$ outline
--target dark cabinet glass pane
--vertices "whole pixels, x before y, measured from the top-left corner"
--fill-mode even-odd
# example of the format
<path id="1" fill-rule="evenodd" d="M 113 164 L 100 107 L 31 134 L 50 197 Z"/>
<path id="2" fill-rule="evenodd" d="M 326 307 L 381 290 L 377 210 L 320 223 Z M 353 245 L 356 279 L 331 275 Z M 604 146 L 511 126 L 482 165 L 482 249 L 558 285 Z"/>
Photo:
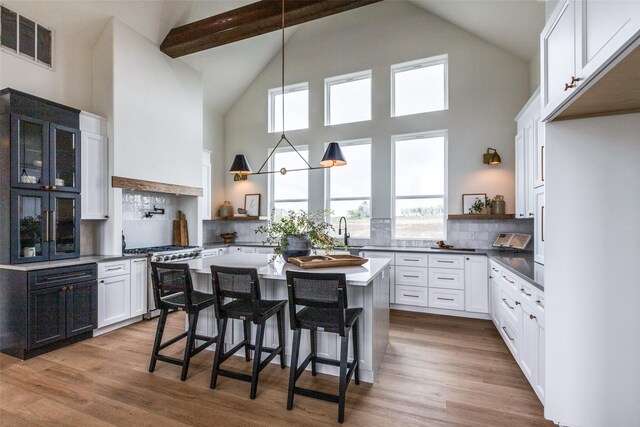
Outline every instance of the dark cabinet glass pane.
<path id="1" fill-rule="evenodd" d="M 42 183 L 43 169 L 44 130 L 41 124 L 20 120 L 19 123 L 19 147 L 18 151 L 20 172 L 19 179 L 20 183 L 29 183 L 33 184 Z"/>
<path id="2" fill-rule="evenodd" d="M 19 195 L 18 198 L 19 237 L 19 249 L 18 258 L 25 258 L 38 257 L 43 255 L 43 246 L 44 242 L 43 235 L 43 220 L 42 197 Z"/>
<path id="3" fill-rule="evenodd" d="M 1 29 L 0 36 L 0 44 L 6 47 L 15 51 L 17 50 L 17 14 L 14 12 L 4 7 L 0 7 L 0 25 Z"/>
<path id="4" fill-rule="evenodd" d="M 76 133 L 65 130 L 55 128 L 55 182 L 51 184 L 60 187 L 76 187 L 77 170 L 76 169 Z"/>
<path id="5" fill-rule="evenodd" d="M 37 60 L 47 65 L 51 66 L 52 50 L 52 32 L 49 30 L 37 24 Z"/>
<path id="6" fill-rule="evenodd" d="M 55 254 L 72 254 L 76 252 L 76 246 L 78 243 L 76 240 L 76 217 L 77 213 L 76 198 L 71 198 L 55 197 L 55 209 L 53 213 L 53 219 L 54 227 L 53 236 L 55 240 Z"/>
<path id="7" fill-rule="evenodd" d="M 24 54 L 30 57 L 35 59 L 35 22 L 32 21 L 20 15 L 19 20 L 19 39 L 20 53 Z"/>

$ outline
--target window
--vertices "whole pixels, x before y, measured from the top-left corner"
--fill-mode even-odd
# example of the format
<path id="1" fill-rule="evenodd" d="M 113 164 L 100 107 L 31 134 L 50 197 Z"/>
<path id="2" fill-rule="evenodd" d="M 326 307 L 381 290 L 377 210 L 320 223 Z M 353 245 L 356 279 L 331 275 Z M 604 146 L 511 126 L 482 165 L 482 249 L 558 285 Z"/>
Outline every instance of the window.
<path id="1" fill-rule="evenodd" d="M 308 83 L 301 83 L 299 84 L 285 86 L 284 92 L 285 122 L 285 131 L 308 128 Z M 268 113 L 269 117 L 268 132 L 282 132 L 282 100 L 283 96 L 281 87 L 268 90 Z"/>
<path id="2" fill-rule="evenodd" d="M 341 148 L 347 162 L 347 166 L 331 168 L 325 171 L 326 199 L 326 207 L 334 212 L 329 221 L 337 231 L 340 217 L 344 216 L 348 222 L 348 231 L 352 238 L 370 238 L 371 198 L 371 139 L 362 139 L 364 140 L 346 141 L 340 142 Z"/>
<path id="3" fill-rule="evenodd" d="M 301 210 L 308 211 L 308 171 L 304 170 L 285 174 L 275 173 L 269 175 L 270 210 L 275 210 L 275 216 L 271 219 L 277 219 L 282 217 L 287 211 L 292 210 L 297 211 Z M 294 150 L 288 148 L 278 149 L 270 159 L 270 170 L 306 168 L 307 166 Z M 308 161 L 308 156 L 309 152 L 307 146 L 296 147 L 299 153 Z"/>
<path id="4" fill-rule="evenodd" d="M 334 77 L 325 79 L 325 125 L 333 125 L 371 120 L 371 70 L 367 71 Z"/>
<path id="5" fill-rule="evenodd" d="M 391 114 L 394 117 L 448 109 L 448 58 L 446 54 L 440 56 L 408 62 L 391 66 L 391 84 L 392 88 L 391 101 Z"/>
<path id="6" fill-rule="evenodd" d="M 446 131 L 394 136 L 392 138 L 394 161 L 393 208 L 393 220 L 394 239 L 445 239 L 446 189 L 446 145 L 447 135 Z"/>
<path id="7" fill-rule="evenodd" d="M 22 58 L 45 66 L 50 69 L 52 65 L 52 53 L 53 35 L 52 31 L 23 16 L 18 14 L 3 6 L 0 9 L 0 49 L 5 52 L 11 53 L 17 55 Z"/>

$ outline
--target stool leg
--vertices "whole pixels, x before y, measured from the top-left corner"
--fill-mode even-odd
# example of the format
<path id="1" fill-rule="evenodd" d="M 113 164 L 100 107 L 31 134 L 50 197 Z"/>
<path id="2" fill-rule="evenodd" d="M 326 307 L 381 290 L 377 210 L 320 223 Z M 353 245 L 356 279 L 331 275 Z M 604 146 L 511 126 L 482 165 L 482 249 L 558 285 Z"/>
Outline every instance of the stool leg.
<path id="1" fill-rule="evenodd" d="M 290 375 L 288 391 L 287 408 L 289 410 L 291 410 L 293 406 L 295 383 L 296 383 L 296 373 L 298 366 L 298 360 L 300 345 L 301 329 L 294 330 L 293 339 L 291 360 L 290 367 Z"/>
<path id="2" fill-rule="evenodd" d="M 224 345 L 225 337 L 227 326 L 227 317 L 222 319 L 218 320 L 218 330 L 217 341 L 214 359 L 211 379 L 210 386 L 211 389 L 215 389 L 216 387 L 218 375 L 218 370 L 221 363 L 222 358 L 224 351 Z"/>
<path id="3" fill-rule="evenodd" d="M 352 331 L 353 345 L 354 363 L 358 363 L 355 369 L 354 376 L 355 383 L 357 386 L 360 382 L 359 373 L 360 364 L 359 363 L 359 319 L 355 321 Z"/>
<path id="4" fill-rule="evenodd" d="M 346 384 L 347 370 L 348 346 L 348 336 L 342 336 L 341 339 L 340 371 L 339 384 L 339 407 L 338 420 L 341 424 L 344 420 L 345 403 L 347 382 Z"/>
<path id="5" fill-rule="evenodd" d="M 251 335 L 251 324 L 249 320 L 243 320 L 244 338 L 246 342 L 244 349 L 245 349 L 245 359 L 248 363 L 251 359 L 250 347 Z"/>
<path id="6" fill-rule="evenodd" d="M 317 329 L 311 329 L 310 332 L 310 343 L 312 356 L 311 363 L 312 371 L 312 375 L 315 376 L 317 375 L 317 365 L 316 361 L 317 353 Z"/>
<path id="7" fill-rule="evenodd" d="M 278 337 L 279 343 L 281 347 L 280 358 L 280 364 L 282 369 L 285 369 L 285 339 L 284 330 L 285 326 L 284 321 L 284 307 L 278 311 L 277 316 Z"/>
<path id="8" fill-rule="evenodd" d="M 187 377 L 190 361 L 195 345 L 195 339 L 198 317 L 198 312 L 192 314 L 188 314 L 189 323 L 188 330 L 187 338 L 185 347 L 182 370 L 181 377 L 181 381 L 185 381 Z"/>
<path id="9" fill-rule="evenodd" d="M 262 349 L 264 334 L 264 330 L 265 326 L 264 322 L 257 325 L 257 331 L 255 343 L 254 366 L 253 365 L 251 384 L 250 398 L 254 400 L 256 396 L 258 380 L 260 371 L 260 367 L 262 356 Z"/>
<path id="10" fill-rule="evenodd" d="M 167 310 L 161 310 L 156 329 L 156 334 L 152 351 L 151 361 L 149 367 L 149 372 L 153 372 L 155 369 L 157 358 L 162 341 L 163 334 L 166 322 L 167 316 Z"/>

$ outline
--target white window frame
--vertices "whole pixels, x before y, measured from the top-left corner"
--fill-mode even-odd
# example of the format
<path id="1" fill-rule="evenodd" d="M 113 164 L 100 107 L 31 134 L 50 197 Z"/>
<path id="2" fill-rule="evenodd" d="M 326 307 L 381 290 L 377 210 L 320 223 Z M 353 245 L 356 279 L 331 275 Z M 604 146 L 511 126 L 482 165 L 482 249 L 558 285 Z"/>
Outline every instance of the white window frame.
<path id="1" fill-rule="evenodd" d="M 286 130 L 284 129 L 276 131 L 275 114 L 275 110 L 274 106 L 275 102 L 275 96 L 283 94 L 282 87 L 280 86 L 268 90 L 268 95 L 267 99 L 268 105 L 268 133 L 284 132 Z M 305 90 L 309 92 L 309 82 L 300 83 L 284 86 L 284 95 L 283 100 L 287 94 Z M 309 122 L 307 118 L 307 127 L 305 128 L 294 129 L 294 130 L 305 129 L 309 128 Z M 309 105 L 307 105 L 307 115 L 309 112 Z M 285 115 L 286 113 L 286 104 L 285 106 Z"/>
<path id="2" fill-rule="evenodd" d="M 391 203 L 392 235 L 392 240 L 409 240 L 432 241 L 438 240 L 435 238 L 413 238 L 397 237 L 396 228 L 396 199 L 406 199 L 443 198 L 443 239 L 446 240 L 447 236 L 448 200 L 448 130 L 438 130 L 436 131 L 429 131 L 406 134 L 393 135 L 391 139 L 391 193 L 392 199 Z M 426 195 L 396 196 L 396 142 L 401 141 L 417 139 L 426 139 L 436 137 L 444 137 L 444 193 L 441 195 Z"/>
<path id="3" fill-rule="evenodd" d="M 16 51 L 4 45 L 0 45 L 0 51 L 11 55 L 50 71 L 55 71 L 55 50 L 56 44 L 55 40 L 56 36 L 55 30 L 47 26 L 42 24 L 38 21 L 18 12 L 4 4 L 0 3 L 5 8 L 17 14 L 16 41 Z M 34 35 L 35 39 L 34 54 L 34 58 L 20 52 L 20 17 L 23 17 L 35 23 L 35 31 Z M 51 32 L 51 65 L 48 65 L 38 59 L 38 26 L 43 28 Z"/>
<path id="4" fill-rule="evenodd" d="M 325 126 L 336 126 L 344 124 L 358 123 L 365 121 L 372 121 L 372 101 L 369 106 L 369 119 L 352 122 L 348 122 L 336 124 L 332 124 L 330 121 L 331 114 L 330 107 L 330 99 L 331 87 L 338 84 L 367 79 L 372 79 L 372 70 L 366 70 L 362 71 L 326 78 L 324 83 L 325 91 Z"/>
<path id="5" fill-rule="evenodd" d="M 340 201 L 361 200 L 367 197 L 347 197 L 331 198 L 331 181 L 330 174 L 331 168 L 325 170 L 325 190 L 324 188 L 325 196 L 325 209 L 329 209 L 331 205 L 331 200 Z M 371 154 L 371 163 L 373 159 L 373 153 L 372 138 L 362 138 L 353 140 L 337 141 L 342 147 L 358 145 L 369 145 Z M 369 230 L 369 236 L 358 236 L 354 235 L 350 238 L 361 239 L 371 239 L 371 234 Z M 373 190 L 371 185 L 370 187 L 370 193 L 368 197 L 370 209 L 372 205 L 372 196 Z M 372 183 L 373 168 L 371 166 L 371 175 L 369 179 Z M 330 143 L 325 143 L 325 151 L 328 144 Z"/>
<path id="6" fill-rule="evenodd" d="M 268 202 L 269 210 L 268 217 L 273 221 L 272 215 L 276 202 L 306 202 L 307 206 L 306 211 L 309 212 L 309 184 L 307 190 L 307 199 L 275 199 L 275 176 L 278 172 L 268 174 Z M 268 165 L 269 171 L 274 171 L 275 154 L 286 152 L 293 152 L 293 149 L 289 147 L 278 147 L 269 161 Z M 307 151 L 308 155 L 311 153 L 308 145 L 301 145 L 299 146 L 295 146 L 296 150 L 301 151 Z M 269 149 L 267 155 L 271 153 L 272 149 Z"/>
<path id="7" fill-rule="evenodd" d="M 401 117 L 419 114 L 427 114 L 432 112 L 448 110 L 449 106 L 448 85 L 448 54 L 445 54 L 411 61 L 392 65 L 391 66 L 391 107 L 391 117 Z M 410 114 L 399 116 L 396 115 L 395 106 L 395 98 L 396 94 L 395 87 L 395 74 L 415 69 L 428 67 L 444 64 L 444 105 L 442 110 L 437 110 Z"/>

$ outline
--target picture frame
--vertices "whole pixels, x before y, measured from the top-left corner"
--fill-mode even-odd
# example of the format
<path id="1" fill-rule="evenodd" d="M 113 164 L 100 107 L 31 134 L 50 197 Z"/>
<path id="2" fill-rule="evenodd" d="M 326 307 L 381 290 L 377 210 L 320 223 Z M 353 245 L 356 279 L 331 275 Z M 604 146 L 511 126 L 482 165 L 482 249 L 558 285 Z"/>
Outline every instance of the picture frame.
<path id="1" fill-rule="evenodd" d="M 462 194 L 462 214 L 468 214 L 473 215 L 470 210 L 475 201 L 479 199 L 484 203 L 487 198 L 487 193 L 470 193 L 468 194 Z"/>
<path id="2" fill-rule="evenodd" d="M 254 194 L 245 194 L 245 203 L 244 207 L 247 216 L 260 216 L 260 208 L 261 194 L 258 193 Z"/>

